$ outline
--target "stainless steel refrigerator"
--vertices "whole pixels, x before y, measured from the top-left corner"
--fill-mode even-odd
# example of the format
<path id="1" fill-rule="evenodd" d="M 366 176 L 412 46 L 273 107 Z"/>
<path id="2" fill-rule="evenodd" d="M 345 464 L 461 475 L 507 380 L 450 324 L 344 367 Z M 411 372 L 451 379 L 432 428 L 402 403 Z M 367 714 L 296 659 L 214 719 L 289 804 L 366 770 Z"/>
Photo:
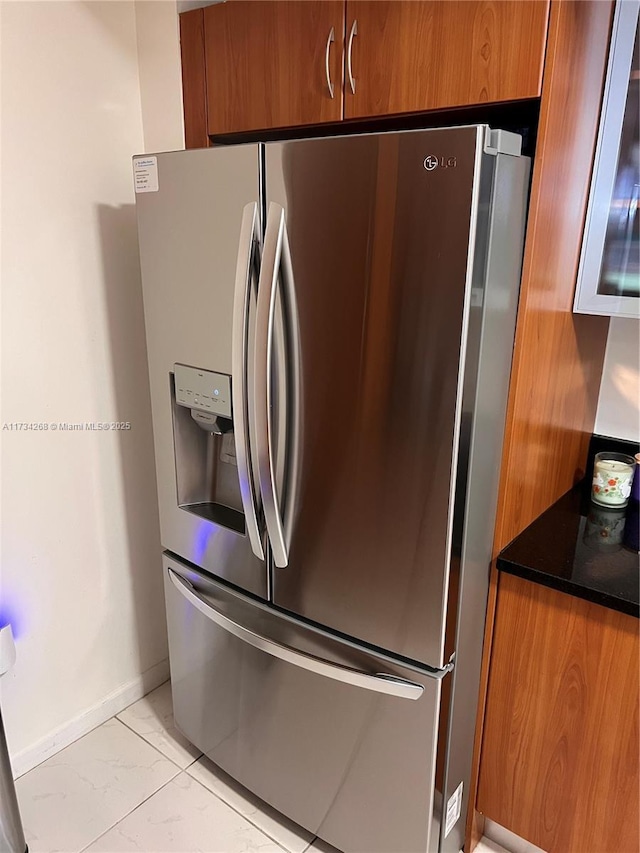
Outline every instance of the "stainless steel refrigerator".
<path id="1" fill-rule="evenodd" d="M 522 253 L 529 169 L 517 135 L 480 126 L 250 144 L 136 157 L 134 163 L 175 719 L 180 730 L 222 769 L 284 814 L 346 853 L 418 853 L 460 850 L 464 836 L 491 548 Z"/>

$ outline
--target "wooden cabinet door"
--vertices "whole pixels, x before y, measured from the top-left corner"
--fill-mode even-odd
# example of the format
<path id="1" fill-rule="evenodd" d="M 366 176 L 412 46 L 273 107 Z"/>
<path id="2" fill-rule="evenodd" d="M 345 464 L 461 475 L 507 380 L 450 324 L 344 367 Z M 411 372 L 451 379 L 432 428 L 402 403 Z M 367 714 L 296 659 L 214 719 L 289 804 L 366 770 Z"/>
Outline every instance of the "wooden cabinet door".
<path id="1" fill-rule="evenodd" d="M 477 808 L 491 819 L 549 853 L 637 853 L 640 844 L 639 715 L 639 619 L 507 574 L 501 574 L 492 649 L 489 689 L 484 728 Z"/>
<path id="2" fill-rule="evenodd" d="M 205 51 L 208 112 L 208 131 L 209 135 L 337 121 L 342 118 L 342 76 L 344 33 L 344 3 L 340 0 L 230 0 L 205 8 Z M 329 41 L 332 30 L 334 41 Z"/>
<path id="3" fill-rule="evenodd" d="M 353 44 L 347 52 L 345 91 L 345 119 L 538 97 L 540 93 L 549 6 L 548 0 L 494 0 L 490 3 L 471 0 L 347 0 L 347 45 Z M 351 85 L 349 69 L 355 83 L 355 94 Z"/>
<path id="4" fill-rule="evenodd" d="M 206 111 L 207 104 L 206 89 L 206 77 L 204 55 L 204 17 L 202 8 L 197 8 L 179 14 L 180 35 L 185 143 L 187 149 L 209 147 Z"/>

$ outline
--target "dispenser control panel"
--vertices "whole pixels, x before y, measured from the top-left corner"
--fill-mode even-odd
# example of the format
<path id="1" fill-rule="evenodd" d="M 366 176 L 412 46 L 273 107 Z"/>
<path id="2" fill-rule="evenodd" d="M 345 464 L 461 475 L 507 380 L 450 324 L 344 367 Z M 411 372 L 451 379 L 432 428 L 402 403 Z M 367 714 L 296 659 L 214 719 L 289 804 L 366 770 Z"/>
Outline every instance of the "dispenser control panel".
<path id="1" fill-rule="evenodd" d="M 230 376 L 187 366 L 175 363 L 174 370 L 176 402 L 181 405 L 189 408 L 211 413 L 227 418 L 232 418 L 231 399 L 231 380 Z"/>

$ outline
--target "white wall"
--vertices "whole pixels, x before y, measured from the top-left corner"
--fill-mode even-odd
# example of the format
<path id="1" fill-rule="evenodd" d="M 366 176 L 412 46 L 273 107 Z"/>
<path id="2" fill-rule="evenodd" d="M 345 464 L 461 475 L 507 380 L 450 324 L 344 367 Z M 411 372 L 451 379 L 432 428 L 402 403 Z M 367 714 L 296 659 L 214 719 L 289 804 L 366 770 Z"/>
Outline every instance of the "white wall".
<path id="1" fill-rule="evenodd" d="M 192 9 L 204 7 L 210 5 L 214 5 L 215 3 L 224 2 L 224 0 L 177 0 L 177 8 L 179 13 L 192 10 Z M 140 2 L 144 2 L 144 0 L 140 0 Z"/>
<path id="2" fill-rule="evenodd" d="M 136 0 L 135 5 L 139 75 L 145 153 L 184 149 L 181 65 L 179 37 L 179 23 L 175 0 Z"/>
<path id="3" fill-rule="evenodd" d="M 130 431 L 1 431 L 2 486 L 0 612 L 11 616 L 17 636 L 18 664 L 1 682 L 3 711 L 15 769 L 18 773 L 167 677 L 167 655 L 149 399 L 130 157 L 145 150 L 143 124 L 154 148 L 175 147 L 182 131 L 173 91 L 169 101 L 174 124 L 153 114 L 161 106 L 149 96 L 153 51 L 143 37 L 147 116 L 141 110 L 134 2 L 3 2 L 1 11 L 2 271 L 2 423 L 131 422 Z M 162 8 L 166 36 L 158 42 L 162 51 L 176 38 L 175 3 L 149 3 Z M 165 68 L 156 63 L 156 72 L 175 79 L 176 43 Z"/>
<path id="4" fill-rule="evenodd" d="M 594 433 L 605 435 L 637 442 L 640 442 L 640 321 L 632 319 L 613 318 L 610 323 Z"/>

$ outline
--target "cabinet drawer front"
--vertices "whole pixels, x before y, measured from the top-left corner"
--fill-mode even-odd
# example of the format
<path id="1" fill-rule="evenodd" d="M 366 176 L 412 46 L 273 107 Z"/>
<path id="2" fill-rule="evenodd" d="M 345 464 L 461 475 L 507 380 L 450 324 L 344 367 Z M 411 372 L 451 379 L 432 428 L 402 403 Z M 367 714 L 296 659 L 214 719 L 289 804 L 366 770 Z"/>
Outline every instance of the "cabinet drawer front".
<path id="1" fill-rule="evenodd" d="M 418 0 L 347 0 L 347 25 L 350 33 L 356 21 L 356 32 L 347 61 L 355 85 L 346 84 L 345 117 L 350 118 L 418 111 L 536 97 L 540 95 L 549 3 L 542 0 L 501 0 L 497 2 L 478 2 L 474 0 L 453 0 L 426 2 Z"/>
<path id="2" fill-rule="evenodd" d="M 342 116 L 342 84 L 344 5 L 340 0 L 291 0 L 287 2 L 268 0 L 235 0 L 207 7 L 205 11 L 205 51 L 207 86 L 208 133 L 212 135 L 340 120 Z"/>

